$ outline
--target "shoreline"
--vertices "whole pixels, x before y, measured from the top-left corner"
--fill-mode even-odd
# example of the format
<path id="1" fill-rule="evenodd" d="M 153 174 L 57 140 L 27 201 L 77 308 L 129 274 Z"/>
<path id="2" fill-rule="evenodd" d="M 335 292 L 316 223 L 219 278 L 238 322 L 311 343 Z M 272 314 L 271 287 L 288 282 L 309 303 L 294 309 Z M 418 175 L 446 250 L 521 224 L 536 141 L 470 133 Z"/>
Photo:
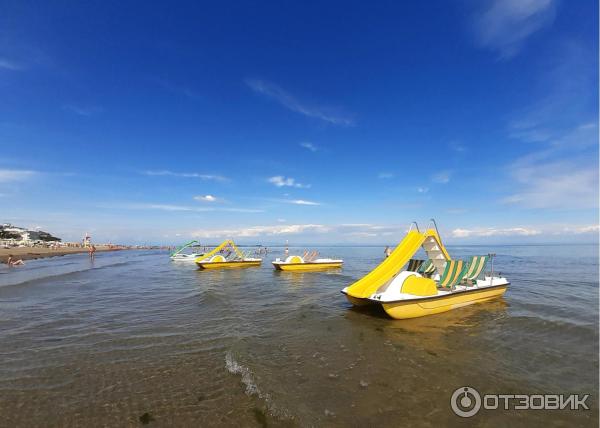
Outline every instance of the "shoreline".
<path id="1" fill-rule="evenodd" d="M 16 247 L 8 249 L 0 248 L 0 263 L 7 264 L 8 256 L 12 254 L 15 259 L 29 260 L 61 256 L 72 254 L 88 253 L 88 249 L 81 247 L 52 249 L 43 247 Z M 104 245 L 98 245 L 96 248 L 96 252 L 104 252 L 128 250 L 137 248 L 119 247 Z"/>

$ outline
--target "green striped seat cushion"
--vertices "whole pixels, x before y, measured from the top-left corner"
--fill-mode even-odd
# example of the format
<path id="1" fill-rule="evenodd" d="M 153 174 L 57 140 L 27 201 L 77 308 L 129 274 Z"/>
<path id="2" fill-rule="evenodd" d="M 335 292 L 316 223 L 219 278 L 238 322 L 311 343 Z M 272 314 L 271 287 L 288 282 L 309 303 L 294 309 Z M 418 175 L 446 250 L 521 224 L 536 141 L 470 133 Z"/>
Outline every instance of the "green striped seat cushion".
<path id="1" fill-rule="evenodd" d="M 444 271 L 439 281 L 439 286 L 446 288 L 450 288 L 452 287 L 463 279 L 466 272 L 465 266 L 465 262 L 461 260 L 448 260 L 445 267 Z"/>
<path id="2" fill-rule="evenodd" d="M 466 270 L 465 279 L 471 281 L 472 281 L 479 277 L 479 276 L 484 269 L 486 265 L 488 260 L 488 256 L 473 256 L 470 261 Z"/>
<path id="3" fill-rule="evenodd" d="M 407 271 L 416 272 L 417 272 L 419 268 L 420 268 L 424 261 L 425 260 L 415 259 L 410 259 L 408 263 Z"/>
<path id="4" fill-rule="evenodd" d="M 432 274 L 435 270 L 435 266 L 432 261 L 429 259 L 422 264 L 418 270 L 419 273 L 423 274 L 428 275 Z"/>

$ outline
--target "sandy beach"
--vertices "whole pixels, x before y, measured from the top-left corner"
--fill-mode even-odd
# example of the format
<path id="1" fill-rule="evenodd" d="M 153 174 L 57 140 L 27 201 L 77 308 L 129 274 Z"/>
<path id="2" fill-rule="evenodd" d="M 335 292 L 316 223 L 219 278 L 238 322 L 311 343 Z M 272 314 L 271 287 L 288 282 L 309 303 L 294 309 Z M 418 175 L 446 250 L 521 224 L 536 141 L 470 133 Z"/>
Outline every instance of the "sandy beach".
<path id="1" fill-rule="evenodd" d="M 17 247 L 13 248 L 7 249 L 0 248 L 0 263 L 6 263 L 10 254 L 17 259 L 27 260 L 50 257 L 61 256 L 69 254 L 84 253 L 88 252 L 88 248 L 76 247 L 67 247 L 54 249 L 42 247 Z M 128 248 L 119 246 L 99 245 L 95 247 L 97 252 L 112 251 L 120 251 Z"/>

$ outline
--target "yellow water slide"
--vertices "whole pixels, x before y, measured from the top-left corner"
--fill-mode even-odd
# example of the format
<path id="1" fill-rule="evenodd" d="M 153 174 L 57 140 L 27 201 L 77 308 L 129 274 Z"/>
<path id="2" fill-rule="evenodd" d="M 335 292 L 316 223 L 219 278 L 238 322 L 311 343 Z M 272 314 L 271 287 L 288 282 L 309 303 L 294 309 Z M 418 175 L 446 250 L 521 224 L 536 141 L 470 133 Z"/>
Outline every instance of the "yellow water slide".
<path id="1" fill-rule="evenodd" d="M 213 256 L 228 247 L 231 247 L 238 257 L 243 258 L 243 255 L 232 240 L 226 240 L 218 246 L 213 250 L 195 259 L 196 263 L 197 262 L 210 259 Z"/>
<path id="2" fill-rule="evenodd" d="M 352 302 L 356 299 L 366 299 L 376 292 L 378 288 L 386 283 L 396 276 L 402 268 L 427 240 L 435 245 L 442 258 L 446 260 L 450 258 L 435 229 L 430 229 L 422 233 L 417 230 L 410 230 L 404 238 L 389 256 L 368 274 L 345 289 L 345 292 Z M 424 247 L 428 253 L 427 247 Z"/>

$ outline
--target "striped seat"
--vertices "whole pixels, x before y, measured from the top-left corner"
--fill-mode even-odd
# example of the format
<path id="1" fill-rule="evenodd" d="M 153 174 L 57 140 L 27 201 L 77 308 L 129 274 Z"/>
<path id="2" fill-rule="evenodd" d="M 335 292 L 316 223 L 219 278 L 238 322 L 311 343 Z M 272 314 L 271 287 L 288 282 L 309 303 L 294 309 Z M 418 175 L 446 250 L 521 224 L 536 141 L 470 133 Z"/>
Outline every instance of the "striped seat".
<path id="1" fill-rule="evenodd" d="M 410 259 L 406 270 L 409 271 L 413 272 L 417 272 L 418 270 L 424 262 L 424 260 L 416 259 Z"/>
<path id="2" fill-rule="evenodd" d="M 476 280 L 485 268 L 489 258 L 489 256 L 473 256 L 468 264 L 468 265 L 464 279 L 466 281 L 472 283 Z"/>
<path id="3" fill-rule="evenodd" d="M 458 283 L 464 278 L 466 271 L 467 266 L 464 261 L 460 260 L 448 260 L 445 267 L 444 271 L 440 278 L 439 282 L 439 286 L 445 288 L 451 288 Z"/>
<path id="4" fill-rule="evenodd" d="M 434 263 L 429 259 L 422 263 L 417 271 L 419 273 L 423 275 L 428 277 L 432 275 L 436 269 Z"/>

